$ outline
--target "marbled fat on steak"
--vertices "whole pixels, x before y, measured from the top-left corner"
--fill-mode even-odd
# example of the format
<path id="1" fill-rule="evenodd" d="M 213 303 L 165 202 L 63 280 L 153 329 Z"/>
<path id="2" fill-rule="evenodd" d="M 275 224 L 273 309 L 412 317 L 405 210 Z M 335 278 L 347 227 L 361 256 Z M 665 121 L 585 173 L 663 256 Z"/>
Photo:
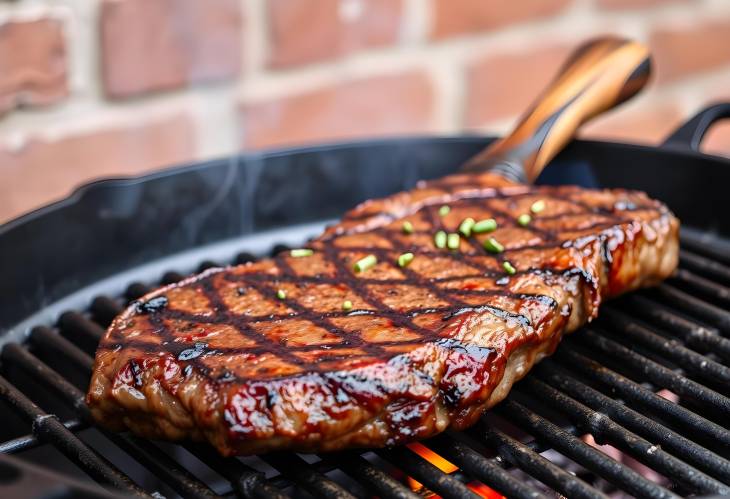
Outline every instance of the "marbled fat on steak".
<path id="1" fill-rule="evenodd" d="M 309 245 L 313 254 L 296 257 L 287 252 L 271 259 L 223 269 L 212 269 L 144 296 L 113 321 L 99 347 L 87 400 L 99 425 L 154 438 L 207 440 L 225 455 L 256 453 L 277 449 L 319 451 L 398 444 L 471 425 L 488 408 L 499 402 L 536 362 L 553 352 L 562 336 L 595 317 L 602 300 L 665 278 L 677 267 L 678 221 L 664 205 L 640 192 L 515 185 L 493 174 L 471 175 L 461 174 L 419 184 L 417 189 L 361 204 Z M 455 233 L 466 218 L 496 220 L 496 230 L 448 240 L 454 248 L 435 246 L 435 232 Z M 378 263 L 357 273 L 353 264 L 372 254 Z M 405 267 L 397 264 L 403 252 L 415 255 Z M 413 231 L 403 231 L 404 221 L 411 223 Z"/>

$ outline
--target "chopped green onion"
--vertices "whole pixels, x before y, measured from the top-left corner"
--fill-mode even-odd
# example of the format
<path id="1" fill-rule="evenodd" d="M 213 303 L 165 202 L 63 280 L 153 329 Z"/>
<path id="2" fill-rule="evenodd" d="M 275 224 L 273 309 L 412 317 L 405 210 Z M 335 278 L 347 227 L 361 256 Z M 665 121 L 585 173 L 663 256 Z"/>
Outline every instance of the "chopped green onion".
<path id="1" fill-rule="evenodd" d="M 460 237 L 458 233 L 450 233 L 447 237 L 447 247 L 451 250 L 458 250 L 460 245 Z"/>
<path id="2" fill-rule="evenodd" d="M 516 270 L 509 261 L 504 261 L 502 265 L 505 271 L 510 275 L 514 275 L 516 272 Z"/>
<path id="3" fill-rule="evenodd" d="M 411 234 L 415 231 L 414 230 L 413 224 L 409 221 L 404 221 L 402 226 L 402 230 L 404 234 Z"/>
<path id="4" fill-rule="evenodd" d="M 492 218 L 476 222 L 472 229 L 472 233 L 480 233 L 491 232 L 497 229 L 497 222 Z"/>
<path id="5" fill-rule="evenodd" d="M 536 214 L 544 210 L 546 206 L 546 204 L 544 200 L 538 200 L 533 203 L 530 208 L 531 211 Z"/>
<path id="6" fill-rule="evenodd" d="M 450 206 L 446 205 L 444 205 L 440 207 L 438 212 L 441 217 L 448 215 L 451 210 Z"/>
<path id="7" fill-rule="evenodd" d="M 446 232 L 442 231 L 438 231 L 434 236 L 434 243 L 437 248 L 445 248 L 446 246 L 447 240 L 447 236 Z"/>
<path id="8" fill-rule="evenodd" d="M 284 290 L 280 289 L 278 291 L 277 289 L 276 295 L 278 299 L 282 300 L 286 299 L 287 294 L 286 293 Z"/>
<path id="9" fill-rule="evenodd" d="M 342 305 L 343 312 L 344 311 L 348 311 L 352 310 L 353 306 L 352 301 L 348 300 L 345 300 Z"/>
<path id="10" fill-rule="evenodd" d="M 377 264 L 377 260 L 376 256 L 371 254 L 359 260 L 355 263 L 354 268 L 355 272 L 363 272 L 373 267 Z"/>
<path id="11" fill-rule="evenodd" d="M 414 258 L 414 254 L 409 252 L 399 255 L 399 256 L 397 260 L 399 267 L 405 267 L 410 264 L 413 260 Z"/>
<path id="12" fill-rule="evenodd" d="M 304 248 L 300 249 L 293 249 L 290 251 L 290 255 L 295 258 L 312 256 L 314 252 L 313 251 L 312 249 Z"/>
<path id="13" fill-rule="evenodd" d="M 500 253 L 504 251 L 504 246 L 498 242 L 495 238 L 492 237 L 484 241 L 483 245 L 486 250 L 492 253 Z"/>
<path id="14" fill-rule="evenodd" d="M 528 226 L 531 221 L 532 220 L 530 215 L 528 214 L 521 214 L 517 219 L 517 223 L 521 226 Z"/>
<path id="15" fill-rule="evenodd" d="M 473 226 L 474 228 L 476 221 L 472 218 L 465 218 L 461 223 L 459 227 L 459 231 L 466 237 L 470 237 L 472 232 Z"/>

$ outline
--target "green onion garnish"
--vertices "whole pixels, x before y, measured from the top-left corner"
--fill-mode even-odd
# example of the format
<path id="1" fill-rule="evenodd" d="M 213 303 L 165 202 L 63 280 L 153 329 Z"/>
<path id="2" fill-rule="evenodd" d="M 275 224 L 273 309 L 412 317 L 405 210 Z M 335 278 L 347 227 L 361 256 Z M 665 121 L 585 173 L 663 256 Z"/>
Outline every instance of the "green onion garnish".
<path id="1" fill-rule="evenodd" d="M 530 208 L 531 212 L 536 214 L 544 210 L 546 206 L 546 204 L 544 200 L 538 200 L 533 203 Z"/>
<path id="2" fill-rule="evenodd" d="M 451 250 L 458 250 L 460 245 L 460 237 L 458 233 L 450 233 L 447 237 L 447 247 Z"/>
<path id="3" fill-rule="evenodd" d="M 404 234 L 411 234 L 415 231 L 414 230 L 413 224 L 409 221 L 404 221 L 402 226 L 402 230 Z"/>
<path id="4" fill-rule="evenodd" d="M 473 226 L 474 228 L 476 221 L 472 218 L 465 218 L 461 223 L 458 230 L 466 237 L 470 237 L 472 232 Z"/>
<path id="5" fill-rule="evenodd" d="M 363 272 L 373 267 L 377 264 L 377 260 L 376 256 L 371 254 L 359 260 L 354 264 L 354 268 L 355 272 Z"/>
<path id="6" fill-rule="evenodd" d="M 413 260 L 414 258 L 414 254 L 410 252 L 407 252 L 402 254 L 398 256 L 397 262 L 400 268 L 401 267 L 405 267 L 410 264 Z"/>
<path id="7" fill-rule="evenodd" d="M 444 205 L 440 207 L 438 212 L 441 217 L 448 215 L 451 209 L 450 206 L 446 205 Z"/>
<path id="8" fill-rule="evenodd" d="M 278 291 L 277 289 L 276 295 L 278 299 L 282 300 L 286 299 L 287 294 L 286 293 L 284 290 L 280 289 Z"/>
<path id="9" fill-rule="evenodd" d="M 495 238 L 492 237 L 484 241 L 483 245 L 486 250 L 492 253 L 500 253 L 504 251 L 504 246 L 498 242 Z"/>
<path id="10" fill-rule="evenodd" d="M 504 261 L 502 265 L 505 271 L 510 275 L 514 275 L 516 272 L 516 270 L 509 261 Z"/>
<path id="11" fill-rule="evenodd" d="M 491 232 L 497 229 L 497 221 L 491 218 L 476 222 L 472 229 L 472 233 L 480 233 Z"/>
<path id="12" fill-rule="evenodd" d="M 521 214 L 517 219 L 517 223 L 521 226 L 528 226 L 531 221 L 532 220 L 530 215 L 528 214 Z"/>
<path id="13" fill-rule="evenodd" d="M 353 307 L 353 305 L 351 301 L 349 300 L 345 300 L 342 305 L 343 312 L 344 311 L 350 311 Z"/>
<path id="14" fill-rule="evenodd" d="M 441 249 L 446 247 L 447 240 L 447 236 L 446 232 L 442 231 L 438 231 L 434 236 L 434 243 L 437 248 L 441 248 Z"/>
<path id="15" fill-rule="evenodd" d="M 312 249 L 304 248 L 300 248 L 302 249 L 293 249 L 290 251 L 290 255 L 295 258 L 312 256 L 313 254 L 314 253 Z"/>

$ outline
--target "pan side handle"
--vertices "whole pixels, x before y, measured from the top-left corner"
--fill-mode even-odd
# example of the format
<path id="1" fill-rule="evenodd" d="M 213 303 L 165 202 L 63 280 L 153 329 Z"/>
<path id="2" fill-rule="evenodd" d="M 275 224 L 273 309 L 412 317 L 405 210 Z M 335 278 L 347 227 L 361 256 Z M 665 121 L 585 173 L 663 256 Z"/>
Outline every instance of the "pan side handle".
<path id="1" fill-rule="evenodd" d="M 681 125 L 663 142 L 662 147 L 685 150 L 689 149 L 696 152 L 699 152 L 702 140 L 713 124 L 722 119 L 730 118 L 730 102 L 712 104 L 701 110 L 691 118 Z"/>
<path id="2" fill-rule="evenodd" d="M 574 136 L 579 126 L 591 118 L 629 99 L 645 86 L 651 71 L 651 60 L 648 48 L 640 43 L 615 37 L 600 37 L 582 44 L 567 60 L 556 77 L 521 119 L 509 135 L 496 141 L 471 159 L 463 166 L 463 170 L 476 172 L 491 171 L 517 182 L 533 182 L 547 164 Z"/>

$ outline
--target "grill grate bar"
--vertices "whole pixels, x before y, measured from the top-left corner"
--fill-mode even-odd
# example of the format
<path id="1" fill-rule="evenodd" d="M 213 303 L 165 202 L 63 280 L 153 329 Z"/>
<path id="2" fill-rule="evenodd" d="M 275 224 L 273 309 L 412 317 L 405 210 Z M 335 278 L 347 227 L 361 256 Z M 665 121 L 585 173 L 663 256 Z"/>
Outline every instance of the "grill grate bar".
<path id="1" fill-rule="evenodd" d="M 391 449 L 375 451 L 377 455 L 399 468 L 403 470 L 430 489 L 445 498 L 478 498 L 478 496 L 454 476 L 443 472 L 429 462 L 425 460 L 409 449 L 400 447 Z"/>
<path id="2" fill-rule="evenodd" d="M 89 319 L 80 313 L 75 311 L 69 311 L 64 313 L 59 317 L 58 326 L 61 332 L 67 334 L 73 342 L 80 345 L 83 349 L 91 352 L 95 351 L 105 332 L 103 327 Z"/>
<path id="3" fill-rule="evenodd" d="M 654 384 L 667 388 L 679 395 L 691 398 L 703 404 L 705 408 L 709 408 L 721 414 L 725 417 L 730 417 L 730 399 L 721 394 L 683 376 L 660 364 L 610 339 L 599 333 L 591 327 L 585 327 L 578 336 L 577 340 L 586 345 L 623 363 L 639 368 L 644 376 Z"/>
<path id="4" fill-rule="evenodd" d="M 665 283 L 656 287 L 653 291 L 659 295 L 666 303 L 674 305 L 690 314 L 719 328 L 725 334 L 730 334 L 730 312 L 729 312 L 669 285 Z"/>
<path id="5" fill-rule="evenodd" d="M 44 442 L 40 441 L 34 434 L 28 434 L 0 443 L 0 454 L 11 454 L 18 453 L 32 449 L 44 444 Z M 88 428 L 87 424 L 77 419 L 72 419 L 62 423 L 70 432 L 75 432 Z"/>
<path id="6" fill-rule="evenodd" d="M 200 444 L 190 444 L 183 446 L 194 456 L 228 480 L 232 485 L 237 494 L 247 498 L 258 499 L 285 499 L 289 497 L 284 492 L 268 483 L 263 474 L 247 466 L 239 460 L 234 458 L 224 458 L 207 446 Z"/>
<path id="7" fill-rule="evenodd" d="M 672 361 L 682 368 L 712 383 L 720 382 L 727 387 L 730 387 L 730 368 L 712 360 L 701 354 L 687 348 L 680 342 L 674 339 L 668 339 L 639 324 L 624 313 L 610 307 L 604 307 L 599 323 L 606 323 L 611 326 L 603 329 L 621 343 L 634 341 L 649 348 L 663 357 Z"/>
<path id="8" fill-rule="evenodd" d="M 549 443 L 553 448 L 628 492 L 638 497 L 659 498 L 673 498 L 678 496 L 650 481 L 628 467 L 612 459 L 600 451 L 584 442 L 580 439 L 566 432 L 546 419 L 531 411 L 521 404 L 512 400 L 508 399 L 496 407 L 497 412 L 505 416 L 509 421 L 518 423 L 538 438 Z"/>
<path id="9" fill-rule="evenodd" d="M 651 321 L 661 326 L 666 330 L 680 337 L 688 346 L 705 352 L 709 351 L 730 361 L 730 339 L 722 337 L 717 329 L 698 324 L 677 314 L 659 302 L 639 295 L 633 295 L 623 299 L 633 313 Z"/>
<path id="10" fill-rule="evenodd" d="M 244 251 L 237 254 L 234 261 L 235 264 L 238 265 L 257 261 L 257 257 L 253 254 L 249 252 Z"/>
<path id="11" fill-rule="evenodd" d="M 671 421 L 675 424 L 692 432 L 694 437 L 721 445 L 726 449 L 730 449 L 730 433 L 724 428 L 685 408 L 662 397 L 650 390 L 586 357 L 570 346 L 566 345 L 556 353 L 556 359 L 560 359 L 563 365 L 570 366 L 571 370 L 577 371 L 588 379 L 597 381 L 606 386 L 620 397 L 654 413 L 661 415 L 662 419 Z M 602 408 L 606 406 L 608 397 L 593 397 L 591 391 L 586 391 L 586 397 L 581 400 L 587 404 Z M 583 389 L 584 384 L 575 387 L 576 393 Z M 546 365 L 550 365 L 549 361 L 545 361 Z"/>
<path id="12" fill-rule="evenodd" d="M 211 268 L 219 268 L 223 266 L 223 265 L 211 260 L 205 260 L 199 264 L 197 272 L 202 272 Z"/>
<path id="13" fill-rule="evenodd" d="M 550 461 L 524 444 L 501 431 L 493 428 L 492 429 L 483 416 L 470 433 L 479 436 L 495 448 L 501 458 L 510 462 L 532 476 L 568 497 L 597 499 L 607 497 L 602 493 Z"/>
<path id="14" fill-rule="evenodd" d="M 680 285 L 690 289 L 695 292 L 720 302 L 726 307 L 730 307 L 730 288 L 706 278 L 693 273 L 687 269 L 679 268 L 669 281 Z"/>
<path id="15" fill-rule="evenodd" d="M 372 465 L 364 458 L 354 452 L 343 452 L 335 456 L 335 459 L 341 469 L 350 475 L 356 478 L 359 482 L 364 483 L 374 492 L 380 497 L 390 499 L 417 499 L 420 497 L 390 475 Z"/>
<path id="16" fill-rule="evenodd" d="M 66 359 L 72 361 L 69 363 L 86 373 L 91 371 L 93 367 L 93 360 L 90 356 L 68 340 L 48 327 L 44 326 L 37 326 L 32 330 L 29 338 L 32 344 L 42 350 L 46 350 L 63 355 Z"/>
<path id="17" fill-rule="evenodd" d="M 147 285 L 140 282 L 134 282 L 129 285 L 125 293 L 125 297 L 130 301 L 134 300 L 148 293 L 152 289 Z"/>
<path id="18" fill-rule="evenodd" d="M 125 297 L 129 303 L 139 298 L 153 290 L 154 288 L 141 282 L 137 282 L 130 285 L 125 292 Z"/>
<path id="19" fill-rule="evenodd" d="M 713 493 L 730 493 L 729 487 L 668 453 L 663 449 L 668 449 L 682 456 L 685 460 L 706 470 L 726 482 L 730 483 L 730 463 L 716 454 L 692 442 L 666 427 L 650 419 L 569 376 L 552 361 L 538 369 L 542 381 L 532 377 L 525 380 L 524 389 L 553 408 L 564 413 L 598 441 L 607 441 L 668 477 L 689 485 L 702 492 Z M 655 445 L 636 434 L 644 435 L 663 447 Z"/>
<path id="20" fill-rule="evenodd" d="M 183 497 L 198 498 L 215 498 L 220 496 L 178 463 L 153 444 L 142 439 L 129 435 L 118 435 L 104 430 L 103 434 L 113 443 L 153 473 Z"/>
<path id="21" fill-rule="evenodd" d="M 83 420 L 89 420 L 89 411 L 84 401 L 84 395 L 78 388 L 74 386 L 61 375 L 49 367 L 45 363 L 18 344 L 12 343 L 5 346 L 2 351 L 2 358 L 3 362 L 17 366 L 36 380 L 53 389 L 57 395 L 61 396 L 66 403 L 72 407 L 79 417 Z"/>
<path id="22" fill-rule="evenodd" d="M 120 311 L 121 307 L 114 299 L 104 295 L 95 297 L 90 308 L 94 321 L 103 327 L 108 327 L 108 326 Z"/>
<path id="23" fill-rule="evenodd" d="M 51 443 L 68 458 L 98 482 L 107 485 L 123 490 L 134 496 L 143 497 L 149 497 L 147 493 L 135 484 L 112 464 L 90 448 L 60 422 L 56 416 L 46 413 L 16 388 L 4 377 L 0 375 L 0 397 L 5 401 L 18 413 L 31 422 L 33 434 L 41 440 Z"/>
<path id="24" fill-rule="evenodd" d="M 511 474 L 498 464 L 485 457 L 470 447 L 453 438 L 442 435 L 438 435 L 427 442 L 428 446 L 447 458 L 467 473 L 505 495 L 509 497 L 520 498 L 537 498 L 546 496 L 528 484 Z"/>
<path id="25" fill-rule="evenodd" d="M 170 284 L 181 281 L 185 278 L 185 275 L 173 271 L 169 271 L 162 276 L 161 283 L 165 285 Z"/>
<path id="26" fill-rule="evenodd" d="M 679 256 L 680 265 L 705 276 L 710 277 L 714 280 L 718 280 L 726 284 L 730 284 L 730 267 L 712 259 L 680 249 Z"/>
<path id="27" fill-rule="evenodd" d="M 102 434 L 144 466 L 161 478 L 175 490 L 185 497 L 215 497 L 214 492 L 207 486 L 181 467 L 177 463 L 151 443 L 134 437 L 102 431 Z M 34 378 L 38 383 L 51 388 L 71 406 L 82 420 L 90 420 L 90 414 L 88 408 L 85 404 L 83 392 L 70 383 L 58 373 L 18 344 L 9 344 L 2 350 L 2 360 L 19 367 Z"/>
<path id="28" fill-rule="evenodd" d="M 730 254 L 728 256 L 727 245 L 718 240 L 717 236 L 706 233 L 697 234 L 683 229 L 680 233 L 680 244 L 681 248 L 717 261 L 730 265 Z"/>
<path id="29" fill-rule="evenodd" d="M 283 475 L 297 483 L 317 497 L 337 499 L 344 498 L 350 498 L 354 499 L 354 496 L 347 491 L 341 486 L 328 478 L 314 469 L 300 457 L 294 454 L 277 453 L 261 456 L 261 458 L 272 466 Z"/>

